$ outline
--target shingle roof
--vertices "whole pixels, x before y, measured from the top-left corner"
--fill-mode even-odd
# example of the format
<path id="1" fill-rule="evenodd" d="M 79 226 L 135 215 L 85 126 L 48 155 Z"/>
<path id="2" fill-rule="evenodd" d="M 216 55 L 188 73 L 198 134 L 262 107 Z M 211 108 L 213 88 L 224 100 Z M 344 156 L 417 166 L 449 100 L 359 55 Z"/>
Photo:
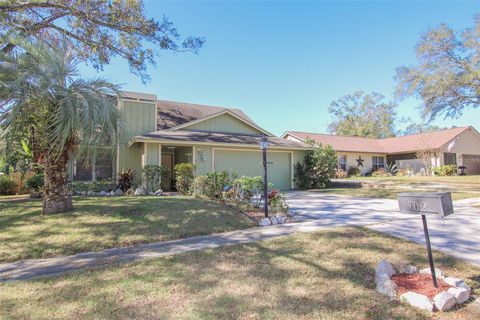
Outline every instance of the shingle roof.
<path id="1" fill-rule="evenodd" d="M 425 149 L 438 149 L 445 145 L 462 133 L 468 130 L 475 130 L 470 126 L 465 127 L 461 127 L 430 132 L 396 137 L 392 138 L 381 139 L 379 140 L 383 147 L 386 153 L 403 153 L 411 151 L 417 151 Z"/>
<path id="2" fill-rule="evenodd" d="M 474 129 L 469 126 L 442 130 L 437 131 L 383 139 L 376 139 L 357 137 L 322 134 L 294 131 L 287 131 L 284 135 L 288 134 L 303 139 L 309 138 L 315 140 L 323 145 L 331 145 L 336 151 L 353 152 L 386 153 L 403 153 L 414 152 L 425 149 L 439 149 L 464 131 Z"/>
<path id="3" fill-rule="evenodd" d="M 167 142 L 172 143 L 179 142 L 213 144 L 217 143 L 222 144 L 233 144 L 258 147 L 262 135 L 243 134 L 235 133 L 213 132 L 203 131 L 181 130 L 171 131 L 163 130 L 134 137 L 132 140 L 133 142 L 147 140 Z M 304 149 L 312 149 L 312 146 L 306 144 L 301 142 L 292 141 L 276 137 L 267 137 L 271 148 Z"/>
<path id="4" fill-rule="evenodd" d="M 157 130 L 163 130 L 168 129 L 202 118 L 218 113 L 224 110 L 229 110 L 247 121 L 255 124 L 252 119 L 251 119 L 239 109 L 204 105 L 169 101 L 157 100 L 157 111 L 158 115 L 157 119 Z"/>

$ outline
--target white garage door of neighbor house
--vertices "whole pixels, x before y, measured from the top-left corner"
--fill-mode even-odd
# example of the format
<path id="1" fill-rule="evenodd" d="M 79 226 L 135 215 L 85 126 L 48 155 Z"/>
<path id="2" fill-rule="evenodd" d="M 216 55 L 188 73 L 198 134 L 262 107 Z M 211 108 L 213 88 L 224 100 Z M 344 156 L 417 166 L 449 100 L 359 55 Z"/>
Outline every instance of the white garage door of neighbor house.
<path id="1" fill-rule="evenodd" d="M 480 173 L 480 155 L 471 155 L 463 154 L 462 156 L 463 162 L 463 166 L 467 167 L 466 168 L 465 173 L 468 175 L 479 175 Z"/>
<path id="2" fill-rule="evenodd" d="M 214 170 L 218 172 L 225 171 L 238 174 L 240 176 L 263 176 L 262 157 L 262 152 L 250 150 L 246 151 L 218 149 L 214 149 Z M 274 188 L 282 190 L 287 190 L 292 188 L 291 183 L 292 178 L 291 173 L 291 153 L 287 152 L 268 152 L 267 156 L 268 168 L 268 176 L 269 182 L 273 184 Z"/>

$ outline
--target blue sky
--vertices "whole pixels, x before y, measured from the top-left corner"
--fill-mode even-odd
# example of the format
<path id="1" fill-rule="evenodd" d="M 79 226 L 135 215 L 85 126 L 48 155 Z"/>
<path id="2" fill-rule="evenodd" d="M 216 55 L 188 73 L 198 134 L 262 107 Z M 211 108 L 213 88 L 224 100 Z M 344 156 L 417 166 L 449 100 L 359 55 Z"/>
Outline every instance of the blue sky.
<path id="1" fill-rule="evenodd" d="M 169 16 L 181 34 L 203 36 L 208 40 L 199 55 L 163 53 L 157 60 L 157 66 L 148 68 L 152 81 L 145 85 L 135 76 L 130 74 L 126 63 L 117 59 L 100 74 L 113 82 L 123 84 L 124 90 L 154 93 L 161 99 L 240 108 L 266 129 L 278 135 L 287 130 L 325 132 L 331 119 L 327 109 L 331 101 L 358 90 L 379 92 L 389 100 L 393 99 L 395 69 L 401 65 L 410 65 L 416 62 L 414 48 L 421 34 L 427 29 L 444 22 L 457 29 L 473 26 L 473 15 L 480 12 L 480 2 L 365 2 L 361 1 L 349 2 L 162 2 L 146 0 L 146 9 L 149 16 L 159 18 L 163 15 Z M 457 119 L 438 120 L 433 123 L 442 126 L 473 125 L 480 130 L 480 110 L 466 110 L 463 116 Z M 399 104 L 398 115 L 420 121 L 417 100 L 410 99 Z M 88 76 L 98 75 L 90 67 L 84 67 L 82 71 Z"/>

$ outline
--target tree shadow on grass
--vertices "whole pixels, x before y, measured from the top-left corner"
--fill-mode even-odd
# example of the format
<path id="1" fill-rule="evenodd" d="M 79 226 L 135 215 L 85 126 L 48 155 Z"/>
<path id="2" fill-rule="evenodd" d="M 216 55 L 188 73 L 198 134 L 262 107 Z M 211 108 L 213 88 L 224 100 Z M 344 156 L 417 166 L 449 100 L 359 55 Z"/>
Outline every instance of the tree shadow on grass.
<path id="1" fill-rule="evenodd" d="M 116 267 L 51 279 L 30 281 L 25 282 L 22 297 L 1 296 L 0 305 L 7 306 L 8 315 L 17 316 L 21 313 L 13 307 L 24 301 L 46 308 L 54 303 L 56 309 L 65 310 L 62 306 L 69 306 L 73 310 L 61 315 L 70 316 L 82 311 L 82 317 L 174 319 L 179 318 L 202 318 L 225 319 L 252 318 L 363 319 L 427 319 L 428 315 L 396 302 L 392 302 L 375 292 L 373 281 L 374 267 L 380 258 L 408 259 L 408 254 L 419 246 L 358 228 L 347 228 L 280 238 L 248 244 L 195 252 Z M 387 254 L 378 250 L 378 242 L 384 242 L 386 246 L 398 246 L 397 250 Z M 24 292 L 35 292 L 34 296 Z M 24 289 L 34 287 L 29 291 Z"/>
<path id="2" fill-rule="evenodd" d="M 172 240 L 192 236 L 235 230 L 255 226 L 250 220 L 236 211 L 213 202 L 190 198 L 171 197 L 94 198 L 76 198 L 74 211 L 67 213 L 41 217 L 41 203 L 34 203 L 34 207 L 27 207 L 25 203 L 0 204 L 0 208 L 6 208 L 6 213 L 0 215 L 0 239 L 8 239 L 0 243 L 0 261 L 15 261 L 19 259 L 40 258 L 106 249 L 116 247 L 122 247 L 151 242 Z"/>

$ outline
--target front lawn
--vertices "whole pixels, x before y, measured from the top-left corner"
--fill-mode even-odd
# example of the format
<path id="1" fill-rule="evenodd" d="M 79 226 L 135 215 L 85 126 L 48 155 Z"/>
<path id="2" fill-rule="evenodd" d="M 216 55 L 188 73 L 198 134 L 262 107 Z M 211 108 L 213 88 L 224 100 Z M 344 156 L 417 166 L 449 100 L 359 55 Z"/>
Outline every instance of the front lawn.
<path id="1" fill-rule="evenodd" d="M 374 198 L 397 199 L 398 193 L 412 191 L 421 191 L 419 190 L 406 190 L 386 188 L 326 188 L 328 189 L 309 190 L 315 192 L 320 192 L 329 194 L 333 194 L 353 196 L 361 197 Z M 452 192 L 452 199 L 457 200 L 480 197 L 480 192 L 476 193 L 470 192 Z"/>
<path id="2" fill-rule="evenodd" d="M 357 181 L 363 181 L 381 186 L 390 186 L 399 187 L 405 186 L 419 188 L 447 188 L 465 192 L 472 191 L 480 191 L 480 176 L 476 176 L 417 176 L 411 177 L 407 176 L 379 177 L 354 177 L 337 180 L 340 181 L 346 181 L 350 180 Z"/>
<path id="3" fill-rule="evenodd" d="M 240 212 L 221 205 L 215 202 L 185 197 L 97 197 L 93 198 L 74 198 L 75 210 L 71 213 L 41 216 L 41 201 L 7 202 L 0 202 L 0 262 L 16 261 L 21 259 L 40 258 L 91 251 L 99 251 L 106 248 L 128 246 L 141 243 L 170 240 L 187 237 L 253 227 L 254 223 Z"/>
<path id="4" fill-rule="evenodd" d="M 361 228 L 333 228 L 315 233 L 300 234 L 242 245 L 238 245 L 178 255 L 53 278 L 5 283 L 0 284 L 0 317 L 7 319 L 187 319 L 356 319 L 432 319 L 432 315 L 405 304 L 389 300 L 375 291 L 374 270 L 380 259 L 384 258 L 394 262 L 410 262 L 422 267 L 428 265 L 424 246 Z M 449 274 L 464 278 L 471 287 L 480 288 L 480 269 L 435 251 L 434 256 L 437 266 Z M 460 310 L 433 315 L 433 319 L 480 319 L 480 304 L 470 301 Z"/>

